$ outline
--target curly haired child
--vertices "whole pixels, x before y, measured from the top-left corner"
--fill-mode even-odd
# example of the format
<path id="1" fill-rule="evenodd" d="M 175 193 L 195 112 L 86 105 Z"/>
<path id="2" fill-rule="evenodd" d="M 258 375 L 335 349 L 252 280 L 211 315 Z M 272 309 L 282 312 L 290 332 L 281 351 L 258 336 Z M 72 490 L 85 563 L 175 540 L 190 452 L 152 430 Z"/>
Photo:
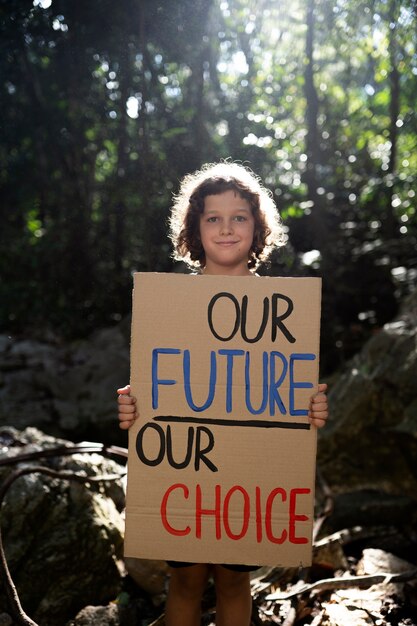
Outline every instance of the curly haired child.
<path id="1" fill-rule="evenodd" d="M 256 275 L 256 267 L 267 260 L 273 249 L 285 244 L 287 237 L 271 194 L 252 171 L 240 164 L 229 162 L 207 164 L 197 171 L 184 177 L 178 193 L 174 199 L 170 220 L 170 236 L 174 250 L 174 259 L 183 261 L 198 274 L 239 276 Z M 170 562 L 172 568 L 165 615 L 166 626 L 195 626 L 200 625 L 202 596 L 209 576 L 213 576 L 216 589 L 216 626 L 249 626 L 252 607 L 249 572 L 256 567 L 197 563 L 197 564 Z M 118 389 L 119 423 L 121 428 L 128 429 L 138 417 L 135 398 L 130 395 L 130 385 Z M 309 419 L 315 427 L 323 427 L 328 416 L 326 385 L 319 385 L 318 393 L 311 397 Z"/>

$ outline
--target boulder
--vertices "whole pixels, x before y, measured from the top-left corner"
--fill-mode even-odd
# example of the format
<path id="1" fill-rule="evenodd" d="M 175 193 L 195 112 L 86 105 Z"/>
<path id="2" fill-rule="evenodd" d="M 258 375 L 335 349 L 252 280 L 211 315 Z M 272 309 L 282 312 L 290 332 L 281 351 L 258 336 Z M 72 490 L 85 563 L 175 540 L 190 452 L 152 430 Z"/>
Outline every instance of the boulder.
<path id="1" fill-rule="evenodd" d="M 87 606 L 78 613 L 75 619 L 70 621 L 67 626 L 118 626 L 122 623 L 120 617 L 120 607 L 116 604 L 111 604 L 107 606 Z"/>
<path id="2" fill-rule="evenodd" d="M 32 473 L 19 477 L 8 489 L 1 510 L 1 526 L 7 561 L 24 610 L 34 620 L 43 626 L 62 626 L 86 604 L 105 604 L 116 598 L 120 590 L 123 570 L 121 558 L 124 526 L 121 508 L 124 501 L 123 475 L 126 469 L 115 461 L 96 454 L 77 454 L 36 460 L 36 464 L 58 471 L 71 471 L 84 476 L 115 475 L 120 477 L 115 481 L 91 482 L 84 484 L 65 479 L 55 478 L 38 473 Z M 21 454 L 72 443 L 46 436 L 36 429 L 28 428 L 21 432 L 11 428 L 2 428 L 0 432 L 0 460 Z M 17 466 L 2 465 L 0 471 L 1 484 Z M 0 612 L 11 613 L 3 593 L 0 597 Z M 21 468 L 30 465 L 28 461 L 17 465 Z"/>
<path id="3" fill-rule="evenodd" d="M 53 436 L 91 440 L 125 445 L 127 435 L 118 428 L 116 417 L 116 389 L 129 381 L 129 343 L 126 337 L 126 322 L 117 326 L 100 330 L 87 339 L 65 345 L 53 338 L 46 338 L 42 340 L 18 339 L 4 335 L 0 335 L 0 425 L 12 425 L 20 430 L 32 425 Z"/>
<path id="4" fill-rule="evenodd" d="M 157 560 L 147 559 L 142 559 L 130 557 L 125 557 L 125 565 L 128 573 L 138 586 L 152 596 L 154 603 L 157 603 L 163 596 L 166 590 L 166 581 L 169 568 L 166 562 Z"/>
<path id="5" fill-rule="evenodd" d="M 383 327 L 350 362 L 329 393 L 330 418 L 328 424 L 319 432 L 318 455 L 318 466 L 333 495 L 335 508 L 332 518 L 332 530 L 345 526 L 359 524 L 395 524 L 411 522 L 416 517 L 417 503 L 416 480 L 417 430 L 417 291 L 409 297 L 397 319 Z"/>

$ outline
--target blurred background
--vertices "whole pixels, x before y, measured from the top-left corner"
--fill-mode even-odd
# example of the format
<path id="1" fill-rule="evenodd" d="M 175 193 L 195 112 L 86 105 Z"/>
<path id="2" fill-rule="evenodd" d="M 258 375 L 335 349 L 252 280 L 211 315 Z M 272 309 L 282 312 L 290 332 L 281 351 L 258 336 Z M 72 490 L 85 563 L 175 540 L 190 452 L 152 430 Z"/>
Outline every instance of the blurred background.
<path id="1" fill-rule="evenodd" d="M 205 162 L 231 157 L 250 166 L 272 190 L 289 233 L 289 245 L 275 255 L 265 274 L 323 276 L 322 376 L 330 376 L 361 348 L 365 341 L 396 315 L 401 302 L 417 283 L 416 222 L 417 132 L 417 24 L 415 0 L 136 0 L 83 2 L 79 0 L 3 0 L 0 5 L 0 123 L 1 133 L 0 156 L 0 332 L 14 336 L 55 336 L 71 340 L 88 336 L 92 331 L 117 324 L 129 314 L 133 271 L 183 271 L 173 266 L 165 228 L 170 204 L 180 178 Z"/>

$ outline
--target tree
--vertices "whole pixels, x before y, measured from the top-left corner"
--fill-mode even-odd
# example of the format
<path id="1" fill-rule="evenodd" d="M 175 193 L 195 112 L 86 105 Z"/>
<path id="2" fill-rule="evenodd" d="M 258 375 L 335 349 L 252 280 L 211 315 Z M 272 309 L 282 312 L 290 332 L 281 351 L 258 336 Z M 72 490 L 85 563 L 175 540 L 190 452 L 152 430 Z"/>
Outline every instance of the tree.
<path id="1" fill-rule="evenodd" d="M 415 107 L 417 66 L 415 5 L 409 0 L 339 0 L 295 0 L 291 3 L 247 0 L 130 0 L 116 5 L 106 0 L 88 3 L 77 0 L 1 1 L 0 68 L 4 80 L 0 90 L 3 138 L 1 146 L 0 260 L 3 264 L 0 291 L 0 315 L 3 330 L 20 332 L 48 326 L 74 337 L 101 325 L 117 321 L 130 310 L 131 270 L 169 271 L 173 269 L 165 230 L 171 198 L 181 176 L 206 162 L 229 157 L 248 163 L 263 179 L 273 193 L 289 231 L 290 243 L 263 272 L 286 274 L 324 275 L 323 367 L 329 371 L 359 348 L 368 335 L 394 316 L 399 299 L 413 288 L 416 281 L 416 118 Z"/>

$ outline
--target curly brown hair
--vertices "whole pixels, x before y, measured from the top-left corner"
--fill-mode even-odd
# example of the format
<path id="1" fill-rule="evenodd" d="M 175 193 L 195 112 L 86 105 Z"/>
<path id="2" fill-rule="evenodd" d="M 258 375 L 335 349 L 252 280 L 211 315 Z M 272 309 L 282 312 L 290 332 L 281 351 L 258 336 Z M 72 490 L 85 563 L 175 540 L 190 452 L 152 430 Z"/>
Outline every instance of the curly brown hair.
<path id="1" fill-rule="evenodd" d="M 204 165 L 201 169 L 184 177 L 181 182 L 179 192 L 174 198 L 169 224 L 169 234 L 174 250 L 174 259 L 186 262 L 191 268 L 203 268 L 205 264 L 205 253 L 200 238 L 200 217 L 204 210 L 204 199 L 210 195 L 217 195 L 229 190 L 233 190 L 249 202 L 255 222 L 254 237 L 248 260 L 248 268 L 255 268 L 267 259 L 274 248 L 284 245 L 287 239 L 278 211 L 271 194 L 262 184 L 259 178 L 248 168 L 232 161 Z"/>

